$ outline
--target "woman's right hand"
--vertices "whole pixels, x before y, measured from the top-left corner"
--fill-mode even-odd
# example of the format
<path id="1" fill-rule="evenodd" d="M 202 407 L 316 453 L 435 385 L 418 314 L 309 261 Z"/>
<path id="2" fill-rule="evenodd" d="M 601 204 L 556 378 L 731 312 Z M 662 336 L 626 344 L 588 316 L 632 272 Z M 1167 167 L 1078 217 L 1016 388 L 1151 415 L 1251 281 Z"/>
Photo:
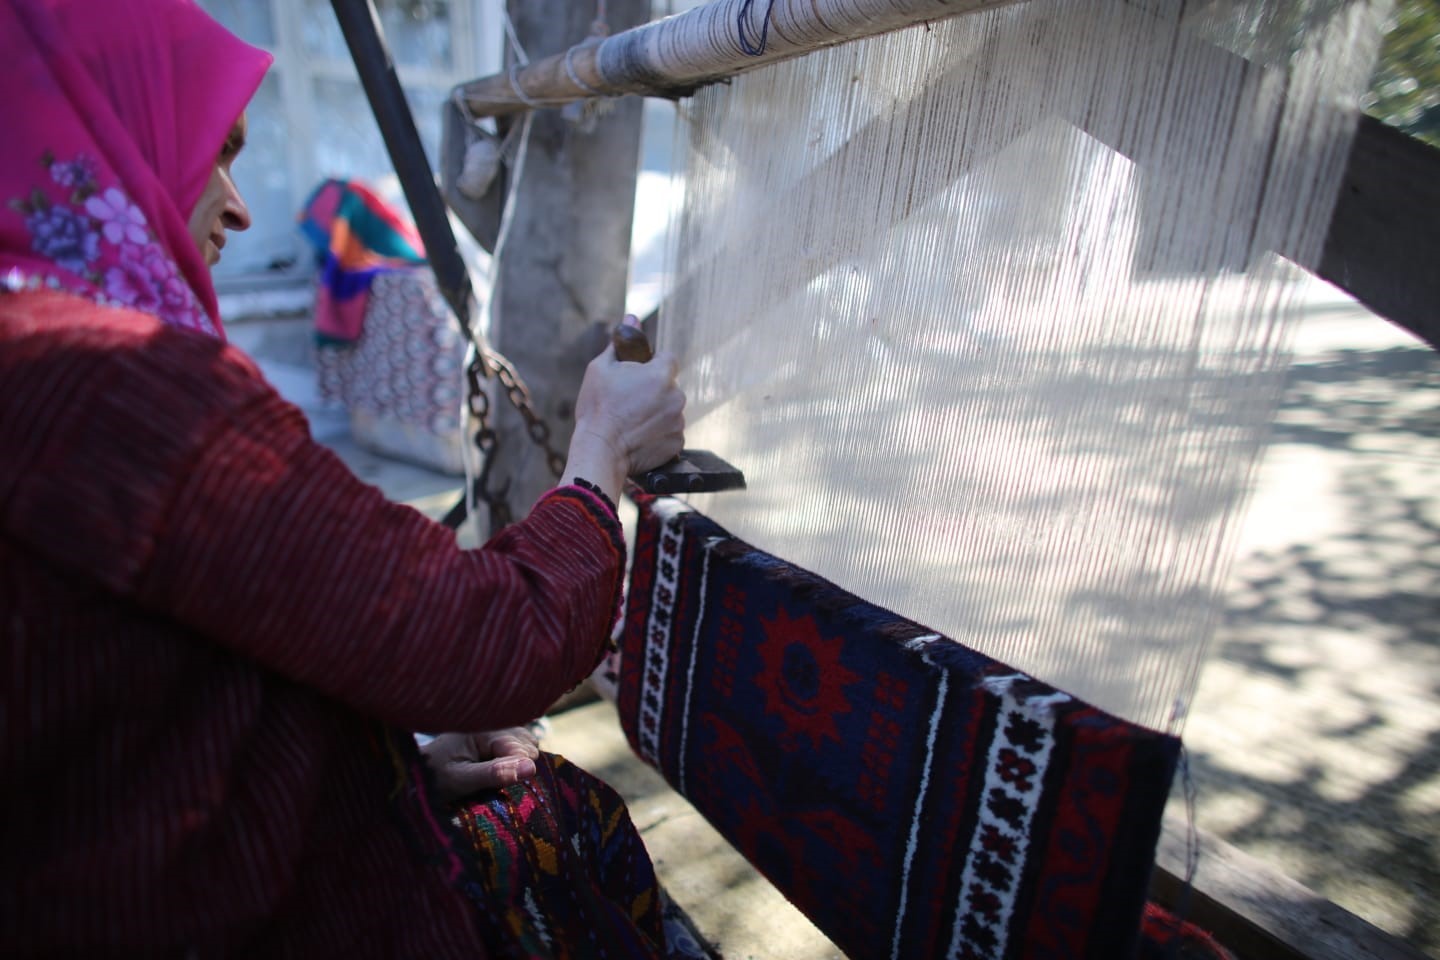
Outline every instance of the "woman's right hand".
<path id="1" fill-rule="evenodd" d="M 625 477 L 663 464 L 681 452 L 684 438 L 684 394 L 676 384 L 678 361 L 668 352 L 659 352 L 647 363 L 622 362 L 616 358 L 613 345 L 608 347 L 588 365 L 576 401 L 576 422 L 565 479 L 579 476 L 601 485 L 612 498 L 617 497 Z"/>

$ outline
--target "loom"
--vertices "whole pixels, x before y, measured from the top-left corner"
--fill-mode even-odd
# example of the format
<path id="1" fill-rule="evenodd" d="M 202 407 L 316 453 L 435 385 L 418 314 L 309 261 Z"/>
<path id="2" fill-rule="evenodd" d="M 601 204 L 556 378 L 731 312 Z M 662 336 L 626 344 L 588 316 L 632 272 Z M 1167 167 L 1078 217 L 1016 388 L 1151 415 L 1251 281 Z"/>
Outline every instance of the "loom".
<path id="1" fill-rule="evenodd" d="M 674 222 L 659 344 L 679 353 L 690 403 L 688 439 L 746 465 L 750 491 L 692 502 L 738 537 L 1137 724 L 1179 734 L 1213 628 L 1251 475 L 1279 398 L 1301 280 L 1335 255 L 1326 247 L 1386 4 L 1337 0 L 958 0 L 718 0 L 472 83 L 457 90 L 471 114 L 497 116 L 587 99 L 639 93 L 677 98 L 685 201 Z"/>
<path id="2" fill-rule="evenodd" d="M 1279 395 L 1297 279 L 1318 263 L 1379 35 L 1379 5 L 1335 2 L 938 2 L 725 2 L 707 5 L 461 88 L 471 111 L 499 113 L 600 93 L 695 91 L 679 105 L 686 200 L 675 224 L 660 343 L 681 355 L 691 440 L 747 465 L 751 492 L 698 505 L 737 535 L 1130 719 L 1178 732 L 1212 626 L 1248 481 Z"/>

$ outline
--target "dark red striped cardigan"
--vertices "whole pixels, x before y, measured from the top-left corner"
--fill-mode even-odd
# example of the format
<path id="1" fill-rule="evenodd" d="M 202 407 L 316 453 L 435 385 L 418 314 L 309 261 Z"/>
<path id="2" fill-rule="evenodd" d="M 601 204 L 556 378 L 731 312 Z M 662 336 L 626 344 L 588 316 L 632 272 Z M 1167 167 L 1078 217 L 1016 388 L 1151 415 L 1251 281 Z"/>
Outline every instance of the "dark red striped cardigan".
<path id="1" fill-rule="evenodd" d="M 145 315 L 97 307 L 63 293 L 0 294 L 0 638 L 0 953 L 11 956 L 483 957 L 471 908 L 444 864 L 418 856 L 413 837 L 434 829 L 423 806 L 401 814 L 390 800 L 400 781 L 376 731 L 494 728 L 531 719 L 595 664 L 616 611 L 624 554 L 618 523 L 600 499 L 571 486 L 545 496 L 530 515 L 478 551 L 458 551 L 449 532 L 356 479 L 332 453 L 312 441 L 302 413 L 277 395 L 243 355 L 211 339 L 166 329 Z"/>

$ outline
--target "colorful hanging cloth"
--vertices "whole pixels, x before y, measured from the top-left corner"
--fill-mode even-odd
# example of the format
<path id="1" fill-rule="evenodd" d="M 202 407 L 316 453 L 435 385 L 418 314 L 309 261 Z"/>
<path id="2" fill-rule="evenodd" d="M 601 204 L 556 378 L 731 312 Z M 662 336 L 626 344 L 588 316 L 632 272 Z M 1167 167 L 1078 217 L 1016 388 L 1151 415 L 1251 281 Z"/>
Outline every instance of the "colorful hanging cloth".
<path id="1" fill-rule="evenodd" d="M 303 233 L 315 248 L 320 271 L 315 310 L 316 338 L 322 343 L 355 343 L 361 336 L 371 285 L 378 274 L 422 265 L 427 261 L 423 244 L 415 228 L 399 212 L 358 181 L 328 178 L 313 191 L 298 218 Z"/>
<path id="2" fill-rule="evenodd" d="M 642 499 L 624 635 L 619 707 L 629 741 L 849 957 L 945 957 L 971 960 L 1052 956 L 1114 960 L 1135 955 L 1161 818 L 1179 752 L 1179 740 L 1123 721 L 752 547 L 673 499 Z"/>

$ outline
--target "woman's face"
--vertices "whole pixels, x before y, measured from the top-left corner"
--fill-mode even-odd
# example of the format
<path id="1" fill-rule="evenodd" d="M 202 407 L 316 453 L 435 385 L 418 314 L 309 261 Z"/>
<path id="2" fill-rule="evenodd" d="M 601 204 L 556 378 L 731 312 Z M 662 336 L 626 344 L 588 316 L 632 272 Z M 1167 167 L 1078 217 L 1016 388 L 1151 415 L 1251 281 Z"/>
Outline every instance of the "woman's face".
<path id="1" fill-rule="evenodd" d="M 250 214 L 231 176 L 231 166 L 244 145 L 247 126 L 246 115 L 242 112 L 232 128 L 215 163 L 203 192 L 191 213 L 188 223 L 190 233 L 207 264 L 212 267 L 219 261 L 228 230 L 246 230 L 250 225 Z"/>

